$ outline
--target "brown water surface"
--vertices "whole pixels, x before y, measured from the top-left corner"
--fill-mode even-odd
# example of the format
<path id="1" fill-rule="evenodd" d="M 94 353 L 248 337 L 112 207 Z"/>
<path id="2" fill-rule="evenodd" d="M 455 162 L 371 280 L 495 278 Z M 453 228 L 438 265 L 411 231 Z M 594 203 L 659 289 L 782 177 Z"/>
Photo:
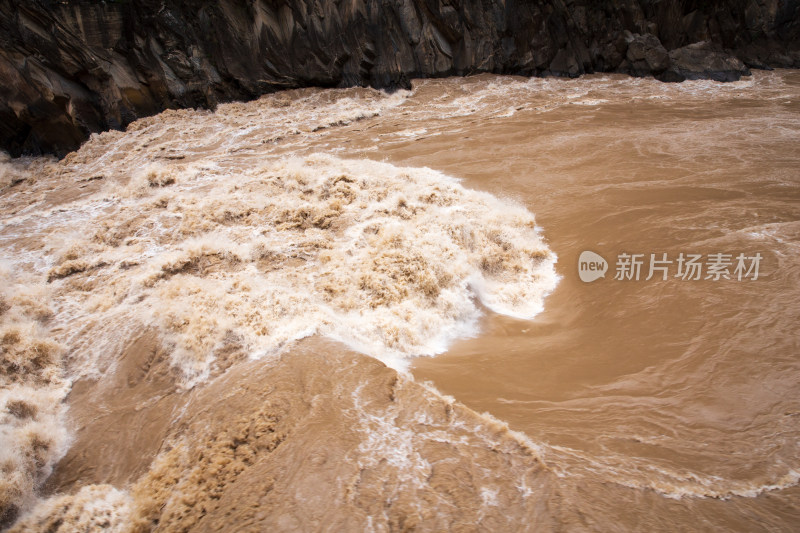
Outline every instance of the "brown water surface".
<path id="1" fill-rule="evenodd" d="M 575 80 L 486 77 L 417 81 L 412 92 L 388 96 L 364 89 L 295 91 L 209 111 L 170 112 L 135 123 L 128 131 L 102 134 L 62 162 L 10 162 L 5 175 L 27 179 L 4 190 L 1 235 L 17 292 L 7 294 L 16 323 L 38 323 L 65 349 L 63 362 L 52 363 L 73 385 L 67 425 L 76 436 L 68 452 L 53 453 L 49 492 L 68 492 L 76 523 L 94 520 L 88 499 L 109 516 L 171 531 L 192 523 L 200 530 L 236 523 L 282 530 L 301 528 L 652 531 L 791 531 L 800 518 L 800 73 L 775 70 L 728 84 L 703 81 L 669 84 L 620 76 L 588 76 Z M 650 253 L 676 261 L 680 254 L 760 255 L 758 279 L 721 279 L 680 280 L 673 262 L 667 279 L 645 279 Z M 578 279 L 578 256 L 588 249 L 610 262 L 606 277 L 587 284 Z M 615 280 L 617 258 L 621 254 L 645 254 L 640 280 Z M 248 448 L 231 463 L 220 438 L 227 419 L 236 419 L 231 440 Z M 39 317 L 25 302 L 46 290 L 53 318 Z M 43 524 L 61 511 L 42 503 L 29 523 Z M 412 380 L 348 350 L 341 343 L 414 375 Z M 61 391 L 54 377 L 24 384 L 38 391 Z M 426 167 L 461 180 L 461 187 L 434 173 L 397 167 Z M 170 497 L 176 486 L 200 505 Z M 61 414 L 48 395 L 41 412 Z M 192 457 L 210 458 L 212 465 L 199 471 Z M 555 289 L 548 248 L 557 255 Z M 536 233 L 520 205 L 536 216 Z M 236 505 L 252 497 L 252 512 Z M 526 319 L 545 296 L 543 311 Z M 144 427 L 134 446 L 125 440 Z"/>

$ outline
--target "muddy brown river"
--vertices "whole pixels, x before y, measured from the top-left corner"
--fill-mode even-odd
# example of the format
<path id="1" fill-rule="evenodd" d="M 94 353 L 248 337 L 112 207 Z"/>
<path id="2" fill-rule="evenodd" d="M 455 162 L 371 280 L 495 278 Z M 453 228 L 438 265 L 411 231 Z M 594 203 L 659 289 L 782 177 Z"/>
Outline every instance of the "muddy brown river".
<path id="1" fill-rule="evenodd" d="M 334 531 L 793 531 L 800 517 L 800 73 L 775 70 L 725 84 L 705 80 L 671 84 L 622 76 L 588 76 L 573 80 L 484 76 L 414 82 L 414 89 L 389 95 L 368 89 L 293 90 L 206 111 L 170 111 L 133 123 L 126 132 L 104 132 L 64 159 L 4 159 L 0 175 L 2 379 L 0 518 L 19 531 L 107 527 L 117 531 L 311 530 Z M 606 263 L 605 276 L 582 282 L 578 258 L 587 250 Z"/>

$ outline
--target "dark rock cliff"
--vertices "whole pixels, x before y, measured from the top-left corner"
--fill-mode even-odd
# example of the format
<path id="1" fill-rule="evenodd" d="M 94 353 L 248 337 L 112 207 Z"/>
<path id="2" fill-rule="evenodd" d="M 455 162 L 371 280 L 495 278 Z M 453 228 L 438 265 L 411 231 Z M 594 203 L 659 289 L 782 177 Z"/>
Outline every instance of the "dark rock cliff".
<path id="1" fill-rule="evenodd" d="M 152 0 L 88 1 L 0 0 L 0 146 L 12 154 L 49 152 L 63 154 L 77 147 L 91 132 L 122 127 L 137 118 L 175 107 L 212 107 L 225 100 L 246 99 L 271 91 L 289 87 L 368 85 L 387 88 L 407 85 L 413 77 L 464 75 L 480 72 L 568 76 L 603 71 L 656 76 L 665 81 L 707 77 L 730 81 L 754 68 L 800 66 L 800 0 L 542 0 L 534 3 L 511 0 L 227 0 L 213 1 Z"/>

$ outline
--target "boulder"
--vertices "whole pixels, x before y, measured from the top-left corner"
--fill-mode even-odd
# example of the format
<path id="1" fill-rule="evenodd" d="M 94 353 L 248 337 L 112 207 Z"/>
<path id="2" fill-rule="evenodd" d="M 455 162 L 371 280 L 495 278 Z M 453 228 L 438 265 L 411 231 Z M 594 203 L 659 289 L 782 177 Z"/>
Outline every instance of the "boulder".
<path id="1" fill-rule="evenodd" d="M 640 35 L 627 32 L 625 38 L 627 43 L 626 62 L 626 70 L 631 74 L 637 76 L 657 75 L 666 70 L 670 65 L 670 59 L 669 54 L 660 41 L 655 35 L 649 34 Z"/>
<path id="2" fill-rule="evenodd" d="M 737 81 L 743 76 L 749 76 L 751 73 L 747 66 L 738 58 L 706 41 L 689 45 L 669 52 L 669 68 L 658 76 L 661 81 L 674 82 L 680 82 L 685 80 L 708 79 L 724 82 Z"/>

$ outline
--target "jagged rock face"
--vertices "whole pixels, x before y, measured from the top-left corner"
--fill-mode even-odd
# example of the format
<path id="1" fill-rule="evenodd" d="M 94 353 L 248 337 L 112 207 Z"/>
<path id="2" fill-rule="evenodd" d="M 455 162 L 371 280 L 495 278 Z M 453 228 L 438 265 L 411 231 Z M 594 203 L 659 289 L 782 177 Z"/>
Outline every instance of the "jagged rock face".
<path id="1" fill-rule="evenodd" d="M 576 76 L 594 71 L 619 71 L 639 75 L 662 74 L 665 81 L 702 76 L 725 80 L 737 76 L 727 54 L 714 62 L 706 56 L 727 50 L 751 67 L 800 67 L 800 3 L 796 0 L 730 0 L 710 3 L 698 0 L 651 0 L 504 2 L 473 0 L 348 0 L 340 2 L 317 0 L 232 0 L 190 2 L 178 0 L 61 1 L 39 0 L 0 0 L 0 146 L 12 154 L 52 152 L 61 155 L 77 147 L 91 132 L 123 127 L 133 120 L 173 107 L 212 107 L 223 100 L 244 99 L 287 87 L 368 85 L 386 88 L 408 85 L 410 78 L 491 72 L 530 75 Z M 702 41 L 710 41 L 716 48 L 703 47 L 675 54 L 666 53 Z M 726 74 L 719 76 L 713 65 L 722 65 Z"/>

